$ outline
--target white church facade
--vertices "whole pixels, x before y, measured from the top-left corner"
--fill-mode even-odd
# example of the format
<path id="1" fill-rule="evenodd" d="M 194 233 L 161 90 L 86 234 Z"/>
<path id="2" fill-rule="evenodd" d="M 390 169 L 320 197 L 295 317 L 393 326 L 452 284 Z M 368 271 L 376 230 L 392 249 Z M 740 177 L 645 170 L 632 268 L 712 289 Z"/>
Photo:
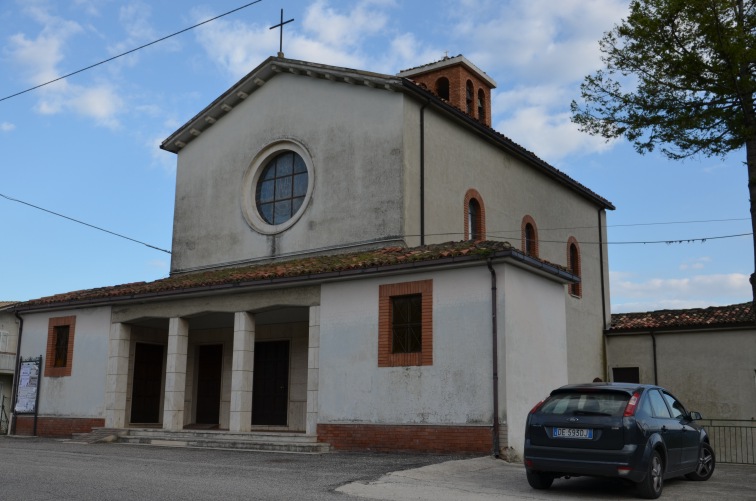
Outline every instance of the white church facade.
<path id="1" fill-rule="evenodd" d="M 19 357 L 43 356 L 36 421 L 38 434 L 61 436 L 95 427 L 226 430 L 237 434 L 259 431 L 301 434 L 340 450 L 405 450 L 519 453 L 525 417 L 537 397 L 564 383 L 589 381 L 605 372 L 603 333 L 610 318 L 605 214 L 613 205 L 490 127 L 492 79 L 461 55 L 389 75 L 274 57 L 267 59 L 168 138 L 161 147 L 178 157 L 171 269 L 169 278 L 57 295 L 13 305 L 21 319 Z M 16 433 L 31 433 L 32 416 L 16 416 Z"/>

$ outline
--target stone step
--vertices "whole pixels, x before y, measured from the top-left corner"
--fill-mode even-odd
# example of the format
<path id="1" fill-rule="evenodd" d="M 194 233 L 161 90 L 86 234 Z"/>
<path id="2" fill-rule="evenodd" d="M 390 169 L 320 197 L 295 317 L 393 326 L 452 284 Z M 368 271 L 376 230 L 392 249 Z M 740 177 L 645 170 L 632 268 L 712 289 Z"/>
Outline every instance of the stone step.
<path id="1" fill-rule="evenodd" d="M 219 431 L 212 432 L 206 431 L 182 431 L 172 432 L 163 430 L 129 429 L 128 433 L 118 437 L 118 443 L 125 444 L 174 447 L 210 448 L 257 451 L 265 451 L 326 454 L 330 449 L 329 445 L 324 443 L 318 443 L 316 437 L 302 434 L 282 433 L 234 433 Z"/>
<path id="2" fill-rule="evenodd" d="M 72 436 L 71 441 L 92 444 L 97 443 L 114 442 L 118 440 L 119 436 L 128 432 L 124 429 L 106 428 L 94 428 L 88 433 L 73 433 Z"/>

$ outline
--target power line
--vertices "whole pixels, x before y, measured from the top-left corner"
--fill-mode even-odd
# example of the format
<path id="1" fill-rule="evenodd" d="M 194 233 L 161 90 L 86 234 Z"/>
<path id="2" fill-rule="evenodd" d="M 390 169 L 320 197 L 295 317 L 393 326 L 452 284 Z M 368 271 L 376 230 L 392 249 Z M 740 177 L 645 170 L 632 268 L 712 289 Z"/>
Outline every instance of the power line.
<path id="1" fill-rule="evenodd" d="M 2 98 L 0 98 L 0 102 L 20 95 L 53 83 L 93 68 L 121 57 L 132 53 L 180 34 L 198 27 L 210 22 L 248 7 L 254 4 L 261 2 L 263 0 L 256 0 L 249 3 L 184 29 L 125 52 L 91 65 L 30 88 Z"/>
<path id="2" fill-rule="evenodd" d="M 23 204 L 37 209 L 69 220 L 112 235 L 141 244 L 147 247 L 170 254 L 172 252 L 129 237 L 123 235 L 73 218 L 58 213 L 32 204 L 21 200 L 16 199 L 0 193 L 0 196 L 8 200 Z"/>

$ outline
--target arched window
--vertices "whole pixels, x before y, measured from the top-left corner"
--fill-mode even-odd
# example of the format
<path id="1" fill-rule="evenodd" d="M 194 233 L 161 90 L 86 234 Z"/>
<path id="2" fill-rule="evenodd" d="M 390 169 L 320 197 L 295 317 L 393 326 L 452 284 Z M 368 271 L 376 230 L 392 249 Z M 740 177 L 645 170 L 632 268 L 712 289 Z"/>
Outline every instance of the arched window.
<path id="1" fill-rule="evenodd" d="M 581 260 L 579 246 L 577 241 L 574 237 L 570 237 L 568 241 L 568 247 L 567 251 L 568 255 L 568 267 L 572 273 L 578 277 L 581 277 Z M 582 297 L 582 282 L 580 282 L 569 285 L 569 291 L 572 296 L 578 297 Z"/>
<path id="2" fill-rule="evenodd" d="M 522 239 L 521 247 L 524 253 L 527 255 L 535 257 L 539 257 L 539 245 L 537 227 L 534 219 L 530 215 L 526 215 L 523 219 L 521 225 L 521 241 Z"/>
<path id="3" fill-rule="evenodd" d="M 474 90 L 472 82 L 468 79 L 466 86 L 466 109 L 468 114 L 472 115 L 473 113 L 474 94 Z"/>
<path id="4" fill-rule="evenodd" d="M 480 241 L 486 239 L 485 224 L 485 208 L 481 197 L 477 190 L 469 189 L 466 194 L 465 198 L 464 213 L 465 218 L 464 223 L 464 236 L 465 240 L 471 240 Z"/>
<path id="5" fill-rule="evenodd" d="M 478 110 L 478 119 L 482 122 L 486 123 L 485 93 L 483 89 L 479 89 L 478 94 L 478 100 L 477 104 Z"/>
<path id="6" fill-rule="evenodd" d="M 449 101 L 449 80 L 445 77 L 440 77 L 436 82 L 436 94 L 443 99 Z"/>

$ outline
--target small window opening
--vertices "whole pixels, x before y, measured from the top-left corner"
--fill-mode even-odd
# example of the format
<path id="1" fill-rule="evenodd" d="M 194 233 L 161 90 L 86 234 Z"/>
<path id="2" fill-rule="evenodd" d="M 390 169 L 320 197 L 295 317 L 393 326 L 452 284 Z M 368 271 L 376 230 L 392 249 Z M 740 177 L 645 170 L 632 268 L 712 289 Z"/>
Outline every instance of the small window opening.
<path id="1" fill-rule="evenodd" d="M 69 329 L 69 325 L 63 325 L 54 327 L 55 336 L 54 355 L 54 367 L 66 367 L 67 363 L 68 355 Z"/>
<path id="2" fill-rule="evenodd" d="M 474 95 L 474 91 L 472 82 L 468 79 L 466 86 L 466 109 L 468 114 L 472 115 L 473 113 Z"/>
<path id="3" fill-rule="evenodd" d="M 486 122 L 485 101 L 485 93 L 481 88 L 478 92 L 478 119 L 482 122 Z"/>
<path id="4" fill-rule="evenodd" d="M 445 77 L 440 77 L 436 82 L 436 94 L 443 99 L 449 101 L 449 80 Z"/>

